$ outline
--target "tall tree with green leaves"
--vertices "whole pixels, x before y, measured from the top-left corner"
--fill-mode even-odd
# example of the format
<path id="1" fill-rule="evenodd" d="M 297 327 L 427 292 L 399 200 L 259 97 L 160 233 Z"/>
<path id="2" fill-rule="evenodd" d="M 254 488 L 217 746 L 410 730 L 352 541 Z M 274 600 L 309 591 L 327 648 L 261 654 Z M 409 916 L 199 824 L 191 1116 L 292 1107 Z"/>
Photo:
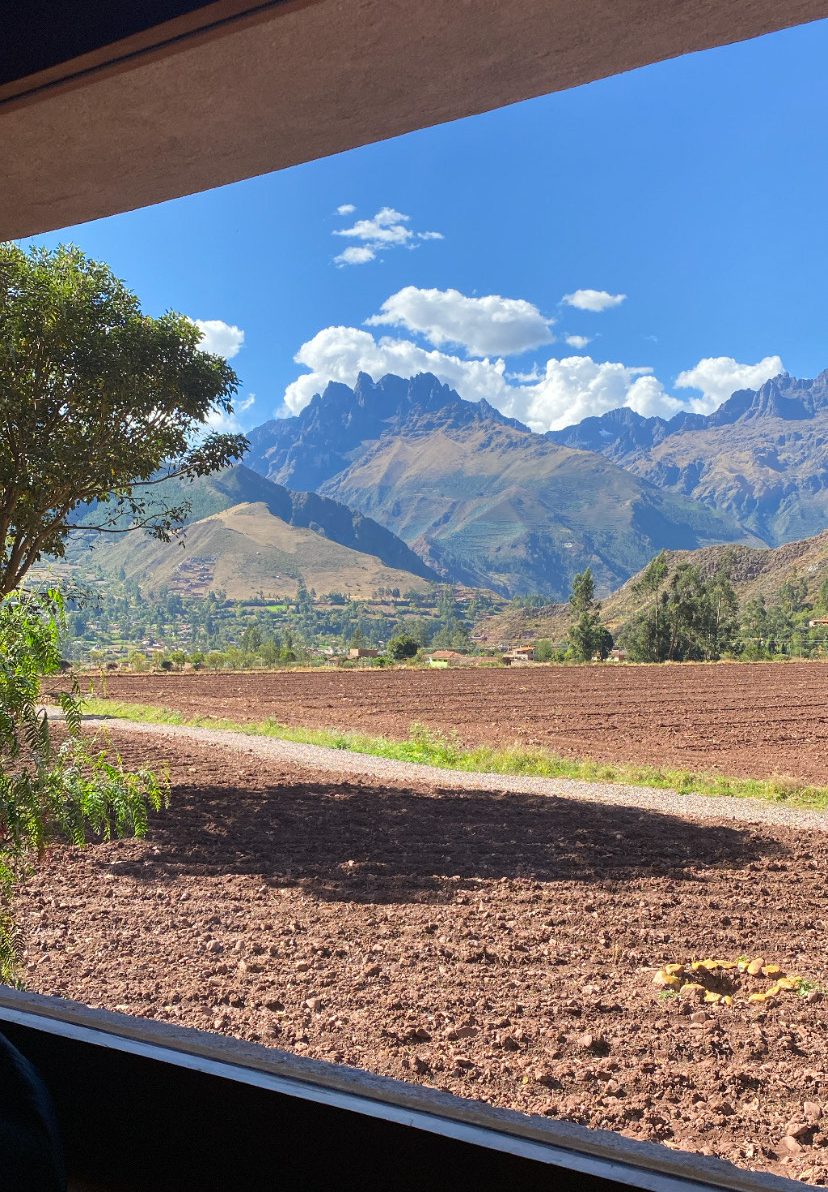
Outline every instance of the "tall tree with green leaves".
<path id="1" fill-rule="evenodd" d="M 820 584 L 818 599 L 818 607 L 823 617 L 828 611 L 828 576 L 827 574 Z"/>
<path id="2" fill-rule="evenodd" d="M 595 601 L 594 582 L 590 567 L 583 572 L 576 574 L 573 581 L 569 603 L 574 617 L 568 633 L 568 639 L 571 652 L 578 661 L 590 662 L 596 655 L 605 659 L 612 647 L 612 638 L 609 632 L 600 622 L 600 603 Z"/>
<path id="3" fill-rule="evenodd" d="M 454 589 L 452 585 L 441 585 L 438 591 L 436 629 L 431 638 L 431 645 L 436 648 L 461 650 L 468 649 L 471 644 L 467 625 L 464 619 L 459 613 Z"/>
<path id="4" fill-rule="evenodd" d="M 739 645 L 741 656 L 746 660 L 755 660 L 763 658 L 769 653 L 768 615 L 765 598 L 761 594 L 747 602 L 739 609 Z"/>
<path id="5" fill-rule="evenodd" d="M 739 624 L 739 607 L 738 600 L 730 579 L 733 561 L 731 556 L 725 556 L 707 583 L 707 596 L 709 605 L 708 622 L 708 651 L 710 657 L 716 658 L 733 649 L 738 638 Z"/>
<path id="6" fill-rule="evenodd" d="M 177 532 L 187 515 L 187 503 L 172 504 L 164 499 L 164 479 L 203 476 L 240 458 L 247 446 L 244 436 L 210 431 L 211 422 L 230 414 L 239 379 L 224 359 L 201 350 L 202 333 L 188 318 L 171 312 L 156 318 L 143 314 L 137 297 L 103 264 L 91 260 L 75 247 L 23 250 L 10 243 L 0 245 L 0 596 L 17 589 L 31 567 L 44 556 L 64 556 L 68 536 L 81 524 L 88 533 L 122 534 L 139 527 L 165 541 Z"/>
<path id="7" fill-rule="evenodd" d="M 0 245 L 0 980 L 14 975 L 14 934 L 10 901 L 14 882 L 52 841 L 144 834 L 149 811 L 166 803 L 166 786 L 147 770 L 130 771 L 83 734 L 77 687 L 59 697 L 65 717 L 59 741 L 39 704 L 41 682 L 61 667 L 59 641 L 63 602 L 55 591 L 41 597 L 19 590 L 30 569 L 44 556 L 63 557 L 69 535 L 79 528 L 88 534 L 122 534 L 141 528 L 166 541 L 181 528 L 189 510 L 186 501 L 165 499 L 165 481 L 203 476 L 240 458 L 247 446 L 243 435 L 213 432 L 211 425 L 230 415 L 239 379 L 223 358 L 201 351 L 202 333 L 188 318 L 170 312 L 156 319 L 143 313 L 137 297 L 103 265 L 72 247 L 25 252 L 11 243 Z"/>
<path id="8" fill-rule="evenodd" d="M 654 662 L 715 659 L 734 647 L 738 629 L 736 597 L 729 579 L 726 560 L 711 576 L 704 576 L 697 566 L 685 560 L 678 563 L 670 573 L 666 558 L 662 552 L 646 569 L 634 590 L 651 598 L 642 610 L 624 627 L 623 642 L 634 661 Z"/>

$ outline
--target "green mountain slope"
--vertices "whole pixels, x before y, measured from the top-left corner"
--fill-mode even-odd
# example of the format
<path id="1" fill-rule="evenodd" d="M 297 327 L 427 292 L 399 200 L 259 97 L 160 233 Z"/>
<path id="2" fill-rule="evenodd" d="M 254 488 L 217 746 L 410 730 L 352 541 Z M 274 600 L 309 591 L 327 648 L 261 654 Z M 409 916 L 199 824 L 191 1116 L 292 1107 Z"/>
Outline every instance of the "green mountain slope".
<path id="1" fill-rule="evenodd" d="M 681 497 L 662 493 L 593 454 L 552 447 L 538 436 L 506 426 L 442 428 L 418 436 L 382 437 L 345 471 L 326 483 L 324 492 L 358 508 L 393 529 L 433 565 L 468 582 L 484 585 L 505 593 L 541 592 L 560 598 L 567 594 L 575 573 L 591 565 L 600 591 L 612 590 L 662 546 L 693 548 L 708 543 L 746 537 L 734 523 Z"/>
<path id="2" fill-rule="evenodd" d="M 244 465 L 237 465 L 191 482 L 174 481 L 164 485 L 164 499 L 169 502 L 187 501 L 191 508 L 189 523 L 222 512 L 240 503 L 260 503 L 276 518 L 296 527 L 307 528 L 345 547 L 375 556 L 388 567 L 411 572 L 423 578 L 433 580 L 437 578 L 416 554 L 400 538 L 370 518 L 331 499 L 311 492 L 295 492 L 269 480 Z"/>
<path id="3" fill-rule="evenodd" d="M 193 596 L 206 595 L 212 590 L 223 590 L 230 599 L 295 595 L 301 584 L 320 593 L 338 591 L 364 600 L 381 587 L 426 590 L 429 582 L 413 573 L 385 566 L 377 557 L 350 549 L 308 528 L 294 526 L 274 515 L 263 502 L 245 502 L 190 523 L 183 543 L 164 544 L 144 535 L 119 540 L 117 544 L 96 548 L 90 559 L 110 573 L 123 573 L 150 593 L 165 588 Z"/>
<path id="4" fill-rule="evenodd" d="M 802 583 L 804 604 L 816 603 L 821 585 L 828 577 L 828 530 L 818 535 L 785 544 L 775 548 L 750 548 L 742 546 L 715 546 L 691 552 L 668 552 L 667 559 L 670 572 L 682 561 L 692 562 L 706 576 L 712 575 L 720 565 L 725 564 L 740 603 L 762 596 L 768 604 L 778 603 L 782 587 L 795 581 Z M 615 625 L 625 622 L 640 606 L 641 597 L 632 590 L 638 576 L 630 580 L 606 600 L 604 607 L 607 616 Z"/>
<path id="5" fill-rule="evenodd" d="M 295 593 L 300 583 L 319 592 L 340 591 L 363 599 L 380 587 L 423 588 L 438 578 L 415 552 L 394 534 L 364 515 L 318 494 L 292 492 L 239 464 L 218 473 L 192 481 L 167 481 L 157 490 L 166 504 L 187 503 L 191 506 L 183 541 L 166 545 L 138 531 L 117 538 L 85 536 L 74 544 L 67 558 L 82 569 L 91 562 L 109 573 L 123 572 L 151 592 L 165 586 L 196 595 L 223 588 L 231 598 Z M 100 510 L 90 509 L 85 518 L 90 524 L 100 520 Z"/>

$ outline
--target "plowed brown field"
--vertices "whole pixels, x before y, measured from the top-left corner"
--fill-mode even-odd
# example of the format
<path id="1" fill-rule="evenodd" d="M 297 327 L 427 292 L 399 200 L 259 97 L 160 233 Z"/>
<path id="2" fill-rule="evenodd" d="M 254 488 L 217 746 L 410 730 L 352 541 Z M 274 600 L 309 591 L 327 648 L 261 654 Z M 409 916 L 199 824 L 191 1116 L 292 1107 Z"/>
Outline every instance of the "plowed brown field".
<path id="1" fill-rule="evenodd" d="M 115 730 L 113 740 L 129 764 L 171 765 L 172 807 L 153 819 L 147 838 L 51 850 L 18 899 L 27 988 L 257 1041 L 319 1059 L 342 1062 L 531 1113 L 546 1114 L 821 1183 L 828 1181 L 828 1013 L 826 948 L 828 834 L 712 820 L 548 796 L 443 788 L 435 781 L 346 781 L 312 768 L 257 758 L 253 750 Z M 742 992 L 730 1007 L 659 997 L 653 970 L 668 961 L 744 955 L 764 957 L 808 978 L 818 988 L 757 1006 Z"/>
<path id="2" fill-rule="evenodd" d="M 272 718 L 290 725 L 358 730 L 404 739 L 415 721 L 445 733 L 456 732 L 463 743 L 542 747 L 567 756 L 675 767 L 749 777 L 783 775 L 821 784 L 828 783 L 828 663 L 694 664 L 655 666 L 536 667 L 511 670 L 353 671 L 108 676 L 108 694 L 115 699 L 160 705 L 188 715 L 218 716 L 242 723 Z"/>

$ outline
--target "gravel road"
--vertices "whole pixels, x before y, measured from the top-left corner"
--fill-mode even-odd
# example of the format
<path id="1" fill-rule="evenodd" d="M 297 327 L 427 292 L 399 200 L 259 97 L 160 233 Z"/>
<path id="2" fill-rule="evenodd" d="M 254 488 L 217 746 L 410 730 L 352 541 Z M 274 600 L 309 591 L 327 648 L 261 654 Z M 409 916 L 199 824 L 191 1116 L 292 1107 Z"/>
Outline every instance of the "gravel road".
<path id="1" fill-rule="evenodd" d="M 94 728 L 163 738 L 172 742 L 182 739 L 275 762 L 286 762 L 343 777 L 366 778 L 403 785 L 407 782 L 428 783 L 442 788 L 469 789 L 544 795 L 610 805 L 634 807 L 695 819 L 714 819 L 828 831 L 828 813 L 791 808 L 755 799 L 678 793 L 671 790 L 621 784 L 456 771 L 329 748 L 234 732 L 166 725 L 146 724 L 119 719 L 86 717 L 85 722 Z"/>

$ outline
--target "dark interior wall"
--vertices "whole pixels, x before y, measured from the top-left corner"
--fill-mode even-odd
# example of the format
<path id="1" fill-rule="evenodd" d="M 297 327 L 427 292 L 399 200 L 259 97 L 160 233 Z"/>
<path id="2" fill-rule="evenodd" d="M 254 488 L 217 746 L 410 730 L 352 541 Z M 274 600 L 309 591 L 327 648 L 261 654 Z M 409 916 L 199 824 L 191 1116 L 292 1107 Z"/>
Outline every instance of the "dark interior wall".
<path id="1" fill-rule="evenodd" d="M 35 1065 L 55 1100 L 71 1179 L 122 1192 L 314 1192 L 421 1192 L 425 1189 L 479 1192 L 485 1188 L 532 1192 L 621 1192 L 625 1185 L 594 1178 L 316 1102 L 288 1096 L 153 1060 L 4 1023 L 3 1034 Z"/>

